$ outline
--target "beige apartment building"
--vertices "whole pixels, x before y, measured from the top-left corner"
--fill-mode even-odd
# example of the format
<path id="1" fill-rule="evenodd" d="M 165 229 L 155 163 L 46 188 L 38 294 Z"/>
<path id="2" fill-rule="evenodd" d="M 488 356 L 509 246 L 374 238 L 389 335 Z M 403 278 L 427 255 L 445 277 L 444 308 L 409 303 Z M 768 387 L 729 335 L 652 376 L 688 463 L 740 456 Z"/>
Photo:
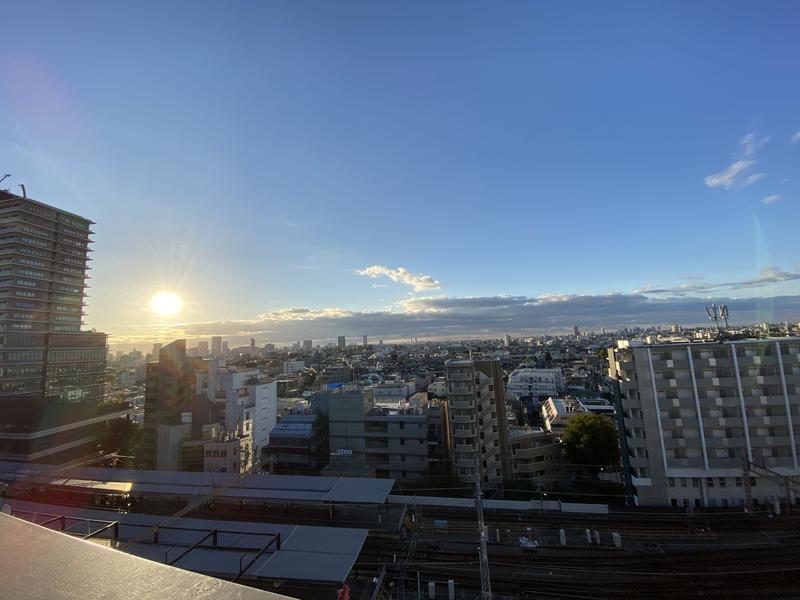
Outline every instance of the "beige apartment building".
<path id="1" fill-rule="evenodd" d="M 512 478 L 512 471 L 507 428 L 503 370 L 499 360 L 450 359 L 445 364 L 445 375 L 452 455 L 457 477 L 463 482 L 473 482 L 478 467 L 482 475 L 482 485 L 489 488 L 500 486 L 503 480 Z M 480 455 L 480 464 L 476 459 Z"/>
<path id="2" fill-rule="evenodd" d="M 800 338 L 783 338 L 687 343 L 647 344 L 637 341 L 622 341 L 609 350 L 609 373 L 619 381 L 623 414 L 625 442 L 638 500 L 643 505 L 692 506 L 741 506 L 749 502 L 762 504 L 795 499 L 796 477 L 800 477 L 797 442 L 800 437 Z"/>

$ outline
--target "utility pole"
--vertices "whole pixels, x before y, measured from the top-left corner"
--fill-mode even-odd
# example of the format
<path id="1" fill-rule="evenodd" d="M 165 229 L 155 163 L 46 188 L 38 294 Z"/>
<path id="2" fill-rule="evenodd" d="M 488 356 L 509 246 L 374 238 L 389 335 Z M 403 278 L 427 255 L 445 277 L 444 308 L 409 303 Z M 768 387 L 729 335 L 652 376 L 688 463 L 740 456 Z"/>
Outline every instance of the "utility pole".
<path id="1" fill-rule="evenodd" d="M 479 551 L 480 576 L 481 584 L 481 600 L 492 600 L 492 595 L 486 539 L 486 529 L 484 521 L 481 484 L 482 472 L 480 451 L 477 452 L 476 459 L 475 479 L 476 487 L 476 508 L 478 519 L 478 529 L 480 542 Z"/>

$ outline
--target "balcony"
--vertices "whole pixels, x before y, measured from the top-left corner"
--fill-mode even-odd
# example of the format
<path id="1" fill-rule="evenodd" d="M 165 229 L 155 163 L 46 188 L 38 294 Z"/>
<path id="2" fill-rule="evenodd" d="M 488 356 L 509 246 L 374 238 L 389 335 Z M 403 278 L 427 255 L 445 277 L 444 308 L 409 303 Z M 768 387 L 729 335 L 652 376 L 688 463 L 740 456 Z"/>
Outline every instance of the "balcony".
<path id="1" fill-rule="evenodd" d="M 470 400 L 451 400 L 449 404 L 452 409 L 468 409 L 475 410 L 475 405 L 474 401 Z"/>
<path id="2" fill-rule="evenodd" d="M 453 415 L 453 422 L 457 424 L 475 424 L 475 417 L 470 415 Z"/>

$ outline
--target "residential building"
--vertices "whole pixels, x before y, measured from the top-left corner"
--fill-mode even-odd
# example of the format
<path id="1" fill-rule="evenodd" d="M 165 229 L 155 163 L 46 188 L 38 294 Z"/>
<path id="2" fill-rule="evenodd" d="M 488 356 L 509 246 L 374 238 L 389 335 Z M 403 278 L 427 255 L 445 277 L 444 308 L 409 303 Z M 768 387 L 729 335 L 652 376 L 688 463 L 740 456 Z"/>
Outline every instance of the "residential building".
<path id="1" fill-rule="evenodd" d="M 760 504 L 786 498 L 787 477 L 800 477 L 797 442 L 800 437 L 800 338 L 747 339 L 646 345 L 638 341 L 621 341 L 609 351 L 609 373 L 619 383 L 624 438 L 638 501 L 642 505 L 703 506 L 741 505 L 750 499 Z"/>
<path id="2" fill-rule="evenodd" d="M 264 381 L 257 370 L 244 370 L 223 366 L 218 358 L 205 359 L 188 355 L 185 340 L 177 340 L 161 349 L 158 362 L 148 364 L 146 385 L 143 441 L 144 467 L 165 470 L 231 469 L 234 464 L 239 472 L 246 472 L 258 464 L 262 450 L 268 446 L 270 433 L 276 422 L 277 406 L 277 383 Z M 220 453 L 224 445 L 225 455 Z"/>
<path id="3" fill-rule="evenodd" d="M 571 398 L 553 398 L 551 397 L 542 403 L 540 409 L 545 428 L 549 432 L 561 438 L 568 422 L 574 415 L 587 412 L 583 405 L 577 399 Z"/>
<path id="4" fill-rule="evenodd" d="M 224 403 L 225 431 L 230 432 L 238 431 L 251 435 L 254 454 L 258 457 L 269 442 L 269 436 L 277 421 L 277 382 L 264 380 L 257 369 L 241 370 L 234 367 L 222 367 L 215 361 L 210 361 L 200 383 L 200 393 L 205 392 L 209 400 L 219 403 Z"/>
<path id="5" fill-rule="evenodd" d="M 395 381 L 385 381 L 374 386 L 373 391 L 374 399 L 376 404 L 397 404 L 406 400 L 416 392 L 416 385 L 412 382 L 408 382 L 401 380 Z"/>
<path id="6" fill-rule="evenodd" d="M 98 438 L 105 429 L 107 420 L 125 414 L 119 411 L 104 412 L 102 406 L 107 355 L 106 333 L 81 330 L 90 250 L 91 220 L 5 191 L 0 191 L 0 456 L 19 460 L 62 462 L 96 451 Z"/>
<path id="7" fill-rule="evenodd" d="M 283 369 L 285 373 L 290 374 L 294 374 L 299 373 L 304 371 L 306 367 L 305 360 L 294 359 L 296 360 L 290 360 L 284 361 Z"/>
<path id="8" fill-rule="evenodd" d="M 437 397 L 441 398 L 446 396 L 446 381 L 442 378 L 443 379 L 438 379 L 432 382 L 428 385 L 427 390 L 428 394 L 434 395 Z"/>
<path id="9" fill-rule="evenodd" d="M 484 478 L 482 482 L 486 487 L 498 487 L 504 479 L 511 476 L 511 466 L 508 442 L 506 411 L 502 366 L 498 360 L 451 359 L 445 362 L 445 376 L 447 384 L 447 399 L 451 441 L 456 474 L 462 482 L 474 481 L 477 467 Z"/>
<path id="10" fill-rule="evenodd" d="M 551 489 L 559 480 L 563 478 L 564 464 L 560 442 L 556 437 L 540 428 L 510 426 L 509 431 L 511 452 L 512 478 L 516 480 L 527 480 L 532 482 L 543 489 Z"/>
<path id="11" fill-rule="evenodd" d="M 507 390 L 509 398 L 516 399 L 527 397 L 537 399 L 542 396 L 558 396 L 564 393 L 566 388 L 564 375 L 560 368 L 531 368 L 524 365 L 510 373 L 508 377 Z"/>

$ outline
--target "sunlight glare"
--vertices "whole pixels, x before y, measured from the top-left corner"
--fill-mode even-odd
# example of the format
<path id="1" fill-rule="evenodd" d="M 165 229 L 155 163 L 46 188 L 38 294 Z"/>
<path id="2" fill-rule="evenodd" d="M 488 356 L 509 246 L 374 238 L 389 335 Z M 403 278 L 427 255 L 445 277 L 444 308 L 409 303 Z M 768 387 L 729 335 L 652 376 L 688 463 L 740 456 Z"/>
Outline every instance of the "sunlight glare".
<path id="1" fill-rule="evenodd" d="M 175 293 L 167 291 L 160 291 L 151 298 L 150 302 L 150 306 L 156 315 L 163 317 L 173 317 L 180 313 L 183 307 L 183 303 L 180 297 Z"/>

